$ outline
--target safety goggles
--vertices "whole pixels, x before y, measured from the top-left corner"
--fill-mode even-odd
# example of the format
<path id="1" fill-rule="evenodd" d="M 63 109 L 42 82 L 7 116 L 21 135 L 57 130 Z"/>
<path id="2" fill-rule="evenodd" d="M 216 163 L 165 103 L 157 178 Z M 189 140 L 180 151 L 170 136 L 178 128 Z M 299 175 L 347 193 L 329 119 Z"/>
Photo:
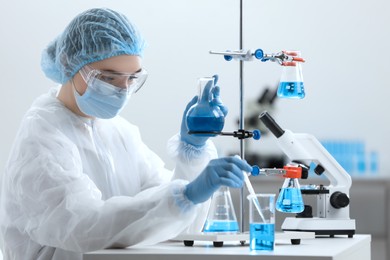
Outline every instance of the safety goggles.
<path id="1" fill-rule="evenodd" d="M 148 73 L 147 73 L 146 69 L 142 68 L 141 71 L 132 74 L 120 72 L 111 71 L 107 71 L 95 69 L 89 65 L 85 65 L 80 71 L 82 77 L 88 86 L 94 85 L 94 81 L 99 80 L 109 84 L 117 88 L 122 91 L 125 90 L 129 94 L 135 93 L 142 87 L 145 82 L 147 78 Z"/>

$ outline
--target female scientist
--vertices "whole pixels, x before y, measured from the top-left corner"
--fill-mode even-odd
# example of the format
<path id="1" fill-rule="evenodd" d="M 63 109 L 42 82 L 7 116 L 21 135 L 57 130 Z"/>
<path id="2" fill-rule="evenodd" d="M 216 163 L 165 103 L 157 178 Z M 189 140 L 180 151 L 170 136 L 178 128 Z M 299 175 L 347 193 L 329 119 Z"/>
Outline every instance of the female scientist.
<path id="1" fill-rule="evenodd" d="M 144 42 L 138 31 L 123 15 L 108 9 L 91 9 L 75 17 L 62 34 L 51 43 L 43 53 L 42 66 L 46 76 L 61 84 L 37 99 L 25 115 L 18 132 L 2 180 L 0 210 L 1 224 L 0 241 L 5 259 L 81 259 L 84 252 L 113 247 L 124 247 L 139 244 L 153 244 L 174 237 L 184 231 L 200 231 L 207 212 L 207 201 L 220 186 L 241 187 L 243 182 L 243 171 L 251 171 L 251 167 L 244 161 L 236 157 L 217 158 L 215 147 L 207 138 L 188 135 L 185 120 L 186 111 L 197 101 L 196 97 L 189 103 L 184 114 L 180 133 L 171 139 L 169 145 L 176 162 L 174 173 L 165 169 L 162 160 L 142 142 L 138 128 L 117 115 L 129 100 L 130 96 L 141 88 L 147 76 L 146 70 L 142 68 L 141 59 Z M 219 91 L 216 87 L 215 101 L 226 111 L 218 99 Z"/>

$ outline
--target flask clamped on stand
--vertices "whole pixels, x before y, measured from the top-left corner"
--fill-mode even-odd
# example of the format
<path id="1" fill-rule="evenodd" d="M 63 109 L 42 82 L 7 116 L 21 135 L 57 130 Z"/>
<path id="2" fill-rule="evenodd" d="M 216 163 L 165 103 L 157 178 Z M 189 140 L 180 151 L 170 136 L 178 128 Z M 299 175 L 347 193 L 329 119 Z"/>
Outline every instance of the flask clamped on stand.
<path id="1" fill-rule="evenodd" d="M 282 68 L 282 73 L 277 93 L 278 96 L 284 98 L 292 98 L 301 99 L 305 97 L 304 83 L 303 78 L 302 71 L 301 62 L 284 62 Z M 294 55 L 295 53 L 297 58 L 301 56 L 299 51 L 293 51 Z"/>
<path id="2" fill-rule="evenodd" d="M 234 233 L 239 231 L 239 228 L 233 205 L 229 188 L 224 185 L 213 194 L 208 214 L 207 219 L 204 225 L 203 232 L 209 232 Z"/>
<path id="3" fill-rule="evenodd" d="M 212 102 L 213 96 L 214 81 L 214 77 L 204 77 L 199 79 L 198 86 L 199 84 L 199 91 L 198 102 L 190 108 L 187 114 L 187 126 L 191 134 L 202 134 L 208 136 L 214 136 L 220 133 L 224 126 L 224 115 L 219 106 Z"/>
<path id="4" fill-rule="evenodd" d="M 276 209 L 281 212 L 290 213 L 301 213 L 304 209 L 304 205 L 301 192 L 300 187 L 298 180 L 302 175 L 302 169 L 299 167 L 287 166 L 282 167 L 286 170 L 286 174 L 282 176 L 285 178 L 284 183 L 278 197 L 276 204 Z"/>

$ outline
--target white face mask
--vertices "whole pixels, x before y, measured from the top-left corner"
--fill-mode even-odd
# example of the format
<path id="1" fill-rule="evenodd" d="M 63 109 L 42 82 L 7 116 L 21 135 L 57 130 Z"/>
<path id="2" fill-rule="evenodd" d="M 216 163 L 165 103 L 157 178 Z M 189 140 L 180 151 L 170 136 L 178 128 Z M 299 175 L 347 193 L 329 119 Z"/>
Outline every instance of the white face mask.
<path id="1" fill-rule="evenodd" d="M 126 89 L 120 88 L 98 79 L 93 80 L 95 81 L 89 83 L 85 92 L 82 96 L 76 90 L 72 80 L 76 102 L 81 112 L 89 116 L 98 118 L 107 119 L 115 117 L 124 107 L 127 103 L 131 95 Z"/>

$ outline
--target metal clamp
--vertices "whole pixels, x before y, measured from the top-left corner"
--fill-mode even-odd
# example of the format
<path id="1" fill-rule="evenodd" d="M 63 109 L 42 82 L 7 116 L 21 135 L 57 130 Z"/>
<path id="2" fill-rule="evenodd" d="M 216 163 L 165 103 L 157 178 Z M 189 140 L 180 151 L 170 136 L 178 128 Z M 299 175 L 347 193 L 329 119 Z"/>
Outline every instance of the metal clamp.
<path id="1" fill-rule="evenodd" d="M 212 136 L 214 135 L 231 136 L 235 137 L 241 140 L 242 139 L 252 138 L 256 140 L 259 140 L 261 136 L 261 132 L 260 131 L 256 129 L 252 131 L 242 130 L 244 129 L 239 129 L 239 130 L 232 132 L 227 132 L 207 131 L 189 131 L 188 134 L 207 135 Z"/>

